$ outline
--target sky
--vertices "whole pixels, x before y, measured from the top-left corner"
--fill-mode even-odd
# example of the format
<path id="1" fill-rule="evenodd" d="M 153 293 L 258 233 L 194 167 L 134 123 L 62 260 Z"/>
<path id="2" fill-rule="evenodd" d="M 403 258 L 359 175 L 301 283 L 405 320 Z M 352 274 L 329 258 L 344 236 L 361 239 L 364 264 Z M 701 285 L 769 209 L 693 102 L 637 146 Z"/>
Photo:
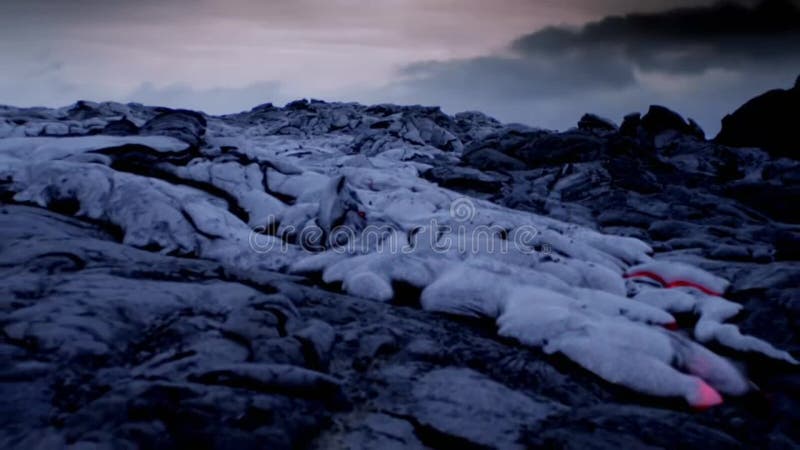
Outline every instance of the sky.
<path id="1" fill-rule="evenodd" d="M 301 97 L 350 102 L 440 105 L 447 113 L 478 109 L 502 120 L 556 129 L 571 128 L 584 112 L 592 112 L 619 122 L 628 112 L 645 111 L 650 104 L 662 104 L 698 121 L 711 136 L 719 129 L 719 120 L 749 98 L 768 89 L 791 86 L 800 72 L 800 7 L 795 0 L 741 1 L 724 5 L 700 0 L 145 0 L 0 0 L 0 103 L 21 106 L 64 106 L 79 100 L 109 100 L 198 109 L 213 114 L 237 112 L 267 102 L 282 104 Z"/>

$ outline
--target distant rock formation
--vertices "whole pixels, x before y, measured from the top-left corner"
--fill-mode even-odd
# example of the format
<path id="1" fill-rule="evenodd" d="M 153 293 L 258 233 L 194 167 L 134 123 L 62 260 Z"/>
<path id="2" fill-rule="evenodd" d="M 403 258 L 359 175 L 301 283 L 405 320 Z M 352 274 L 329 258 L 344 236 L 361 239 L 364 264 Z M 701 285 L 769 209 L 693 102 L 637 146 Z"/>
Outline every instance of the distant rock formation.
<path id="1" fill-rule="evenodd" d="M 618 127 L 611 120 L 603 118 L 593 114 L 588 113 L 583 115 L 578 124 L 578 129 L 586 131 L 594 131 L 602 133 L 605 132 L 612 132 L 617 131 Z"/>
<path id="2" fill-rule="evenodd" d="M 641 120 L 641 124 L 653 137 L 663 132 L 670 131 L 675 131 L 702 139 L 706 138 L 701 128 L 692 120 L 686 121 L 681 115 L 665 107 L 658 105 L 651 105 L 647 113 Z"/>
<path id="3" fill-rule="evenodd" d="M 799 75 L 793 88 L 771 90 L 748 101 L 734 112 L 722 119 L 722 129 L 715 139 L 717 143 L 737 147 L 760 147 L 775 156 L 783 156 L 797 159 L 800 142 L 797 137 L 797 127 L 800 123 L 800 77 Z"/>

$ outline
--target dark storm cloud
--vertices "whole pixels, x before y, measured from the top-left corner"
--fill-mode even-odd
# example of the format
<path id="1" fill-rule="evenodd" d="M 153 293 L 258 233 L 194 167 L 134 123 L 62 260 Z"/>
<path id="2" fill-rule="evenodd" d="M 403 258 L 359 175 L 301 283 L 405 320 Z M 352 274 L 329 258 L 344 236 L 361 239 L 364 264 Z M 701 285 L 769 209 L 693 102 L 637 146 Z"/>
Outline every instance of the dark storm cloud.
<path id="1" fill-rule="evenodd" d="M 549 27 L 518 39 L 510 45 L 511 54 L 443 62 L 424 62 L 411 65 L 402 70 L 412 84 L 451 91 L 480 87 L 487 95 L 515 96 L 520 95 L 558 96 L 567 91 L 625 87 L 636 82 L 635 70 L 685 74 L 695 74 L 714 69 L 740 69 L 766 67 L 770 64 L 794 63 L 800 56 L 800 9 L 790 1 L 770 0 L 753 7 L 731 3 L 722 3 L 707 7 L 684 8 L 658 13 L 610 17 L 575 30 L 561 27 Z"/>
<path id="2" fill-rule="evenodd" d="M 510 56 L 488 56 L 454 61 L 414 63 L 401 70 L 401 75 L 407 77 L 406 86 L 415 89 L 430 89 L 442 94 L 454 94 L 467 93 L 474 98 L 515 98 L 519 96 L 557 97 L 573 91 L 577 88 L 588 90 L 624 87 L 635 82 L 629 61 L 621 55 L 605 52 L 574 52 L 554 53 L 546 57 Z"/>
<path id="3" fill-rule="evenodd" d="M 694 73 L 713 68 L 737 68 L 746 64 L 763 64 L 800 56 L 800 10 L 795 3 L 784 0 L 768 0 L 753 7 L 732 3 L 721 3 L 708 7 L 678 9 L 656 14 L 630 14 L 625 16 L 611 17 L 587 25 L 576 31 L 550 27 L 516 40 L 510 47 L 524 57 L 558 57 L 564 53 L 607 54 L 621 53 L 629 61 L 642 69 L 682 73 Z"/>
<path id="4" fill-rule="evenodd" d="M 786 0 L 769 0 L 755 4 L 720 3 L 708 6 L 690 7 L 652 13 L 608 17 L 577 28 L 549 27 L 521 37 L 511 43 L 505 53 L 461 60 L 420 62 L 406 67 L 400 74 L 406 78 L 390 88 L 398 97 L 409 96 L 426 97 L 429 103 L 440 103 L 457 108 L 481 107 L 506 119 L 540 123 L 539 117 L 547 117 L 547 108 L 579 114 L 588 110 L 616 115 L 626 112 L 621 108 L 642 107 L 641 99 L 654 102 L 662 99 L 693 111 L 712 130 L 732 100 L 741 101 L 767 87 L 776 87 L 795 77 L 800 69 L 800 8 L 797 3 Z M 549 117 L 543 125 L 563 127 L 562 118 Z M 722 102 L 710 97 L 712 93 L 725 96 Z M 723 86 L 734 91 L 716 91 Z M 529 111 L 535 118 L 523 114 Z"/>

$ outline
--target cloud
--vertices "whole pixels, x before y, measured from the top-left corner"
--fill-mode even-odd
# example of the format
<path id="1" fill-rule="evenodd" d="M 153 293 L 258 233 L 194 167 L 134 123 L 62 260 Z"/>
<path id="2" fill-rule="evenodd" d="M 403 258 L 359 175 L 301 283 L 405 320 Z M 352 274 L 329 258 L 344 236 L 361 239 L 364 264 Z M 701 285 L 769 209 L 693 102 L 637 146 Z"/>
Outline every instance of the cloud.
<path id="1" fill-rule="evenodd" d="M 265 89 L 264 80 L 279 80 L 282 92 L 292 92 L 292 96 L 352 100 L 392 79 L 397 67 L 426 59 L 467 58 L 492 52 L 525 32 L 558 23 L 577 24 L 634 8 L 651 12 L 675 5 L 702 4 L 713 0 L 411 0 L 372 0 L 364 3 L 351 0 L 143 0 L 135 2 L 120 0 L 1 0 L 0 5 L 0 60 L 7 62 L 0 73 L 0 103 L 55 106 L 73 103 L 77 98 L 99 100 L 189 101 L 190 106 L 218 112 L 244 106 L 245 86 L 258 85 Z M 552 79 L 561 80 L 566 75 L 554 64 L 542 64 L 537 69 L 510 59 L 508 73 L 522 75 L 535 69 Z M 603 79 L 619 84 L 622 76 L 630 77 L 624 65 L 608 66 Z M 590 78 L 572 70 L 576 83 L 594 83 L 601 87 L 600 74 Z M 416 95 L 401 97 L 401 101 L 426 101 L 423 89 Z M 250 88 L 254 102 L 261 97 L 259 88 Z M 480 77 L 464 84 L 480 83 Z M 376 95 L 370 101 L 387 100 Z M 227 100 L 225 94 L 240 100 Z M 198 103 L 207 98 L 210 104 Z"/>
<path id="2" fill-rule="evenodd" d="M 646 109 L 650 103 L 663 103 L 696 119 L 711 133 L 723 115 L 762 90 L 792 84 L 800 69 L 797 8 L 786 1 L 769 3 L 782 11 L 739 6 L 710 6 L 714 0 L 493 0 L 375 0 L 367 3 L 348 0 L 238 0 L 227 2 L 192 0 L 124 2 L 120 0 L 0 0 L 0 59 L 8 63 L 0 73 L 0 103 L 58 106 L 80 99 L 130 101 L 195 108 L 218 114 L 249 108 L 264 101 L 279 103 L 301 97 L 364 102 L 422 103 L 443 106 L 449 113 L 467 109 L 482 110 L 503 119 L 554 128 L 571 127 L 583 112 L 591 111 L 619 119 L 623 113 Z M 645 13 L 606 17 L 636 9 Z M 538 30 L 512 40 L 530 30 Z"/>
<path id="3" fill-rule="evenodd" d="M 577 28 L 549 27 L 516 39 L 501 53 L 457 60 L 420 62 L 405 67 L 400 73 L 401 80 L 388 86 L 385 91 L 395 101 L 420 99 L 452 109 L 482 109 L 508 120 L 515 120 L 561 129 L 574 123 L 582 112 L 591 111 L 618 117 L 628 108 L 644 109 L 651 102 L 662 101 L 682 112 L 689 109 L 709 132 L 715 132 L 721 117 L 738 103 L 765 89 L 791 84 L 800 70 L 800 6 L 790 0 L 767 0 L 754 5 L 727 3 L 676 9 L 661 12 L 608 17 Z M 563 119 L 570 112 L 574 117 L 567 123 Z"/>
<path id="4" fill-rule="evenodd" d="M 527 57 L 554 57 L 565 53 L 598 54 L 617 52 L 642 70 L 681 73 L 697 73 L 716 68 L 737 69 L 743 65 L 779 62 L 800 56 L 800 9 L 789 0 L 767 0 L 753 7 L 732 3 L 719 3 L 709 7 L 683 8 L 655 14 L 633 14 L 608 18 L 587 25 L 575 31 L 552 27 L 520 38 L 511 45 L 512 49 Z"/>

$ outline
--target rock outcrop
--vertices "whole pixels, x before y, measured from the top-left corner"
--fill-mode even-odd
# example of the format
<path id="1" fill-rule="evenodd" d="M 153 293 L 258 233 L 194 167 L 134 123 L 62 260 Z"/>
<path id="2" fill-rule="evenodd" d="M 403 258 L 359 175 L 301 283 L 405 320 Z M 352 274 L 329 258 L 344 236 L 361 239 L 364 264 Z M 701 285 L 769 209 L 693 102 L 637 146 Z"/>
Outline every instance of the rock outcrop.
<path id="1" fill-rule="evenodd" d="M 731 114 L 722 119 L 722 128 L 714 140 L 718 143 L 735 147 L 756 147 L 764 149 L 772 155 L 800 159 L 800 139 L 797 134 L 797 128 L 800 122 L 800 75 L 791 89 L 775 89 L 751 99 Z"/>

